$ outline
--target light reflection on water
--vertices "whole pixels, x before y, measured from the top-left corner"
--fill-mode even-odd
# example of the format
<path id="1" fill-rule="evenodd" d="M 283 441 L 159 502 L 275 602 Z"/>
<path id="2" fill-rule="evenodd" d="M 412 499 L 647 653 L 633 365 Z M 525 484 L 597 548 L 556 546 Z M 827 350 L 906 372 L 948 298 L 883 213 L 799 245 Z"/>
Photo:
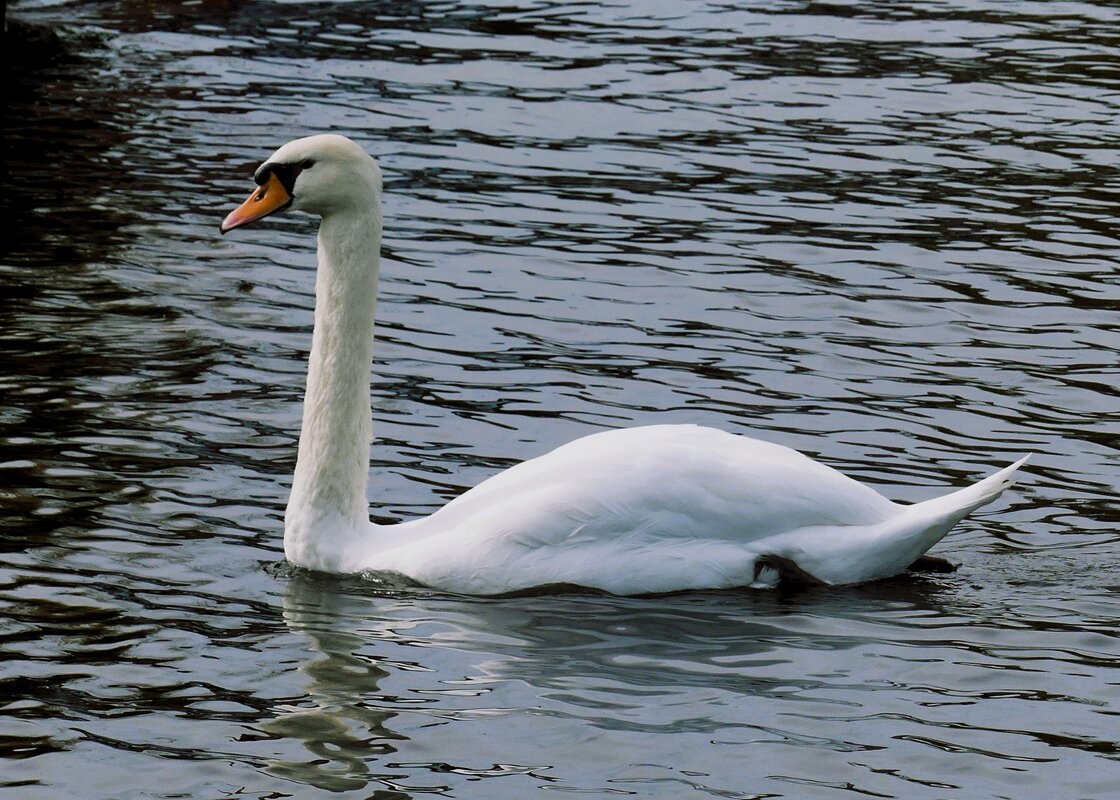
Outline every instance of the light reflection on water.
<path id="1" fill-rule="evenodd" d="M 619 5 L 286 3 L 181 5 L 115 2 L 23 10 L 36 22 L 70 22 L 73 57 L 29 67 L 14 82 L 5 135 L 10 174 L 0 302 L 0 452 L 4 566 L 0 571 L 0 785 L 29 797 L 527 796 L 542 789 L 664 797 L 971 796 L 1107 797 L 1117 771 L 1116 502 L 1116 13 L 1109 4 L 928 3 Z M 599 428 L 665 421 L 705 423 L 793 445 L 909 501 L 1034 450 L 1030 476 L 1008 503 L 962 527 L 940 549 L 961 571 L 855 588 L 784 594 L 738 592 L 632 599 L 585 595 L 476 601 L 385 583 L 320 579 L 281 567 L 280 521 L 293 459 L 312 302 L 313 223 L 292 215 L 231 240 L 216 237 L 216 220 L 246 192 L 251 168 L 285 139 L 326 128 L 355 136 L 386 171 L 386 243 L 376 365 L 373 515 L 389 521 L 427 512 L 497 469 Z"/>

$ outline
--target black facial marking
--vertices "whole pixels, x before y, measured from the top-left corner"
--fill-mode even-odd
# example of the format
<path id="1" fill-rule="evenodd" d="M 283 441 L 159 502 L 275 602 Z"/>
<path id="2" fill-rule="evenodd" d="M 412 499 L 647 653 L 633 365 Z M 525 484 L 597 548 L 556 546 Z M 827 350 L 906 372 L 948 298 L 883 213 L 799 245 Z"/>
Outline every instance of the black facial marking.
<path id="1" fill-rule="evenodd" d="M 299 163 L 283 162 L 266 162 L 259 167 L 254 175 L 254 179 L 257 184 L 262 186 L 266 183 L 271 175 L 275 175 L 289 195 L 294 195 L 294 185 L 298 176 L 302 171 L 315 163 L 306 160 Z"/>

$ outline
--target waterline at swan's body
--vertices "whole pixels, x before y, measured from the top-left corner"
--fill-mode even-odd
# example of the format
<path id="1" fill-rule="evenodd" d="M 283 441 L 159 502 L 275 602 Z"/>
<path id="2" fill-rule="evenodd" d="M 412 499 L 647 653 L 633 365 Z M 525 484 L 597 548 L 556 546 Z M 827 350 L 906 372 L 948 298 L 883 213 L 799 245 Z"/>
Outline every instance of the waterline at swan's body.
<path id="1" fill-rule="evenodd" d="M 332 573 L 394 570 L 427 585 L 457 592 L 494 594 L 553 584 L 576 584 L 624 594 L 774 584 L 784 572 L 826 583 L 851 583 L 889 576 L 905 569 L 971 511 L 1001 495 L 1021 461 L 968 488 L 911 507 L 895 504 L 871 489 L 786 447 L 696 426 L 649 426 L 590 435 L 494 476 L 430 516 L 391 527 L 370 523 L 366 499 L 371 431 L 369 397 L 375 303 L 381 233 L 380 174 L 375 162 L 349 139 L 328 135 L 297 140 L 279 149 L 256 173 L 261 188 L 223 222 L 223 233 L 289 206 L 321 215 L 315 321 L 297 466 L 285 521 L 285 553 L 291 563 Z"/>

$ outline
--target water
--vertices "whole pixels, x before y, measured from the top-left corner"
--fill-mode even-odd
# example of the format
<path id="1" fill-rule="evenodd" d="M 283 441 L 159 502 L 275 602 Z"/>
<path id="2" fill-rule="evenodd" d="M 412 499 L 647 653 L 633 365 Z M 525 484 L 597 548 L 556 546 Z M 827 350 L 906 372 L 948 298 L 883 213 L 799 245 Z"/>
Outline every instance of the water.
<path id="1" fill-rule="evenodd" d="M 1117 519 L 1118 137 L 1120 14 L 1109 2 L 707 3 L 120 3 L 20 3 L 16 17 L 58 28 L 72 54 L 43 64 L 26 58 L 10 78 L 0 318 L 0 499 L 0 796 L 16 798 L 526 798 L 548 791 L 643 797 L 1109 798 L 1120 781 Z M 325 129 L 350 134 L 380 159 L 386 176 L 386 247 L 378 325 L 371 511 L 382 522 L 423 515 L 500 468 L 592 431 L 640 423 L 699 422 L 790 444 L 905 501 L 925 498 L 1035 451 L 1024 483 L 937 548 L 961 569 L 852 588 L 620 598 L 592 594 L 477 600 L 363 580 L 328 580 L 283 565 L 280 524 L 293 461 L 310 327 L 314 223 L 296 214 L 220 239 L 217 221 L 249 192 L 251 169 L 284 140 Z"/>

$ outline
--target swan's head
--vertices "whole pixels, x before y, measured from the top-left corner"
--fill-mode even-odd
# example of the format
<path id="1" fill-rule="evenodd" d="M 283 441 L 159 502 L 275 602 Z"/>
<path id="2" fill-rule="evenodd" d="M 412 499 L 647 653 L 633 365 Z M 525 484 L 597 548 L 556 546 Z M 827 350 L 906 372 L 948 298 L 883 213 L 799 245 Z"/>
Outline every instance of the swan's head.
<path id="1" fill-rule="evenodd" d="M 222 234 L 288 208 L 323 216 L 346 211 L 376 212 L 381 193 L 381 174 L 376 162 L 358 145 L 342 135 L 323 134 L 294 140 L 281 147 L 257 169 L 254 179 L 259 186 L 243 204 L 229 214 L 220 225 Z"/>

